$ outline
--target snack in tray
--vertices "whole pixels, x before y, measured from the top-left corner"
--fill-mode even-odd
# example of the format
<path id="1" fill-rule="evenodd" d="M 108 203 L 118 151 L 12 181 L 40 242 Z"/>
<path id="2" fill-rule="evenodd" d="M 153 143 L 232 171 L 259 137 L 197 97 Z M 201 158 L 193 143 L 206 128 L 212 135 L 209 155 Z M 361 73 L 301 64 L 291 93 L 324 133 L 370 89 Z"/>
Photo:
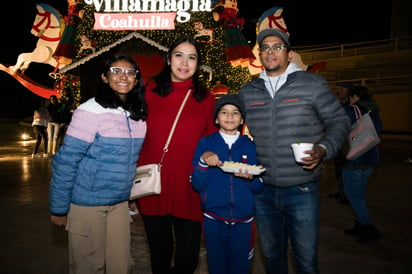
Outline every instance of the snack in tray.
<path id="1" fill-rule="evenodd" d="M 260 167 L 256 165 L 250 165 L 245 163 L 229 161 L 225 161 L 222 166 L 219 167 L 223 170 L 223 171 L 232 173 L 234 172 L 238 172 L 240 169 L 245 170 L 252 174 L 257 175 L 261 174 L 265 169 Z"/>

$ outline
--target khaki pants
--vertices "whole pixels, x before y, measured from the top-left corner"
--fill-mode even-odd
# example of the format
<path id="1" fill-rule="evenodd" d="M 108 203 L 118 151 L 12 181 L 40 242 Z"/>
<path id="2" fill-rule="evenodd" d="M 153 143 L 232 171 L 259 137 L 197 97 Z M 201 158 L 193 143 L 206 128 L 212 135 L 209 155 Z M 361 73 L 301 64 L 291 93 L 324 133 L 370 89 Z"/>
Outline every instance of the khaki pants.
<path id="1" fill-rule="evenodd" d="M 128 202 L 126 201 L 115 205 L 109 206 L 88 207 L 71 204 L 68 216 L 68 221 L 66 229 L 69 233 L 69 248 L 70 270 L 70 274 L 95 274 L 99 273 L 106 274 L 124 274 L 128 273 L 130 259 L 130 225 L 131 219 L 128 208 Z"/>

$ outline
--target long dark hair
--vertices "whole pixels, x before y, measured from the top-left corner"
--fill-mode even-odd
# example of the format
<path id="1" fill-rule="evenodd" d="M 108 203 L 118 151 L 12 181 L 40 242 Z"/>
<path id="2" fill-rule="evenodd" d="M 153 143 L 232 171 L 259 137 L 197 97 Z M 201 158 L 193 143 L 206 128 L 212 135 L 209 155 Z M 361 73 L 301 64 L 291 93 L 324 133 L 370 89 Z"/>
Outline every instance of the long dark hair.
<path id="1" fill-rule="evenodd" d="M 147 105 L 144 96 L 144 83 L 141 74 L 140 70 L 136 62 L 130 56 L 124 54 L 114 55 L 107 60 L 104 64 L 102 72 L 108 79 L 108 74 L 109 70 L 113 63 L 122 60 L 126 61 L 133 65 L 134 69 L 139 70 L 136 76 L 137 84 L 133 88 L 126 96 L 126 100 L 122 101 L 113 89 L 106 83 L 100 78 L 96 95 L 95 100 L 101 105 L 106 108 L 114 108 L 121 107 L 126 110 L 130 112 L 130 118 L 134 120 L 146 120 L 147 116 Z"/>
<path id="2" fill-rule="evenodd" d="M 198 60 L 197 69 L 192 77 L 194 86 L 190 87 L 194 89 L 193 97 L 198 101 L 202 101 L 208 93 L 207 89 L 201 80 L 199 79 L 200 69 L 202 62 L 201 53 L 199 48 L 195 40 L 189 37 L 180 37 L 172 43 L 169 49 L 167 54 L 167 58 L 163 70 L 157 75 L 152 79 L 156 82 L 156 86 L 152 91 L 162 97 L 164 97 L 171 93 L 173 89 L 171 82 L 171 67 L 170 63 L 172 54 L 176 47 L 183 43 L 187 42 L 194 46 L 196 50 L 198 56 Z"/>

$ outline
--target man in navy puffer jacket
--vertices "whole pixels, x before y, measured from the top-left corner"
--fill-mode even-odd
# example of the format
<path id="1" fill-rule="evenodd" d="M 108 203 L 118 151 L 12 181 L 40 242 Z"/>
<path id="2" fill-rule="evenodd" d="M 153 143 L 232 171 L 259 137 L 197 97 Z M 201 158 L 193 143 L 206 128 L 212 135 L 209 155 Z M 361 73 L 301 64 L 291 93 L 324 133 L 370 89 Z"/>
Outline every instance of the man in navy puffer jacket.
<path id="1" fill-rule="evenodd" d="M 277 29 L 263 29 L 257 36 L 260 60 L 265 69 L 258 78 L 244 85 L 239 92 L 246 109 L 246 124 L 256 144 L 258 160 L 267 171 L 263 174 L 264 191 L 256 196 L 256 220 L 265 260 L 266 273 L 286 274 L 288 270 L 287 259 L 288 240 L 290 240 L 296 261 L 297 273 L 319 273 L 317 254 L 319 225 L 319 198 L 318 181 L 321 175 L 323 159 L 332 159 L 345 141 L 350 131 L 349 119 L 335 96 L 331 92 L 327 83 L 320 75 L 303 71 L 290 61 L 293 55 L 288 35 Z M 313 149 L 305 152 L 311 156 L 302 158 L 303 163 L 296 163 L 290 146 L 297 141 L 314 144 Z"/>

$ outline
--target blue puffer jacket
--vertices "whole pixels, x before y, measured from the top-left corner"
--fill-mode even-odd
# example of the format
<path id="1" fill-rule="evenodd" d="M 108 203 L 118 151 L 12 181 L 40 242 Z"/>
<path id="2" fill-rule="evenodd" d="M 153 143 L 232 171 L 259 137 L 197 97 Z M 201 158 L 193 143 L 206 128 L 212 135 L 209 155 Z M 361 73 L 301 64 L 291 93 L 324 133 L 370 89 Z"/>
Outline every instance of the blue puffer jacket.
<path id="1" fill-rule="evenodd" d="M 294 71 L 287 74 L 287 79 L 272 98 L 265 86 L 264 79 L 260 78 L 245 84 L 238 93 L 246 106 L 246 124 L 256 144 L 258 158 L 260 163 L 267 169 L 262 177 L 265 184 L 280 187 L 288 187 L 316 181 L 321 177 L 322 164 L 311 170 L 304 170 L 294 159 L 290 145 L 298 139 L 302 142 L 308 142 L 325 146 L 327 153 L 325 159 L 330 159 L 334 157 L 345 141 L 350 131 L 350 124 L 349 119 L 336 97 L 330 90 L 328 85 L 324 78 L 317 74 L 303 71 Z"/>
<path id="2" fill-rule="evenodd" d="M 133 179 L 135 174 L 136 164 L 146 132 L 146 121 L 135 121 L 129 118 L 129 113 L 121 108 L 115 109 L 104 108 L 96 102 L 93 98 L 81 105 L 74 113 L 62 145 L 54 157 L 52 165 L 52 173 L 50 185 L 50 208 L 53 215 L 67 215 L 70 203 L 83 206 L 92 206 L 111 205 L 128 200 Z"/>
<path id="3" fill-rule="evenodd" d="M 246 220 L 253 216 L 255 211 L 254 194 L 259 193 L 262 189 L 262 184 L 261 179 L 255 176 L 252 180 L 247 180 L 243 178 L 237 177 L 230 173 L 225 173 L 218 167 L 208 167 L 199 163 L 200 157 L 204 152 L 209 151 L 216 153 L 221 161 L 230 161 L 241 162 L 243 154 L 247 156 L 247 163 L 252 165 L 257 164 L 255 144 L 246 135 L 240 136 L 230 149 L 218 131 L 208 136 L 201 139 L 197 147 L 193 160 L 194 171 L 191 176 L 191 182 L 194 189 L 200 193 L 202 205 L 202 209 L 211 216 L 223 220 L 230 222 L 237 222 Z"/>

